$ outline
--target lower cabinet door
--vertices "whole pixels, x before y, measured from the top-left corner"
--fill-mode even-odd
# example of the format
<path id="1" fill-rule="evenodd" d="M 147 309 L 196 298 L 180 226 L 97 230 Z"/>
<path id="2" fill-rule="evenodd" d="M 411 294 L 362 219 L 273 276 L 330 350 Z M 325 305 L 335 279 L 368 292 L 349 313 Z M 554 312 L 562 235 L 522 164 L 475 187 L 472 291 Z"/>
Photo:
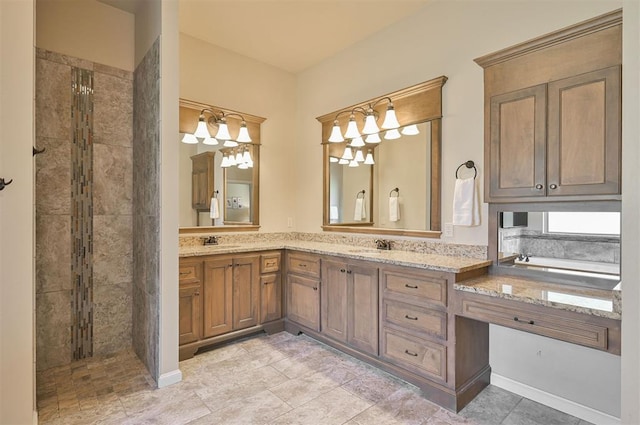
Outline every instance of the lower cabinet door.
<path id="1" fill-rule="evenodd" d="M 244 257 L 234 257 L 233 276 L 233 330 L 242 329 L 257 325 L 259 320 L 260 294 L 260 278 L 259 274 L 260 266 L 259 256 L 252 255 Z"/>
<path id="2" fill-rule="evenodd" d="M 323 289 L 321 295 L 321 332 L 326 335 L 334 339 L 345 342 L 347 341 L 347 321 L 348 299 L 348 286 L 347 282 L 349 270 L 347 264 L 323 259 L 321 264 Z"/>
<path id="3" fill-rule="evenodd" d="M 201 315 L 201 301 L 200 292 L 201 288 L 198 283 L 197 285 L 181 285 L 179 289 L 179 344 L 181 345 L 197 341 L 201 338 L 201 330 L 202 326 Z"/>
<path id="4" fill-rule="evenodd" d="M 281 273 L 274 273 L 272 274 L 262 275 L 260 284 L 261 296 L 261 323 L 265 323 L 282 318 L 282 290 Z"/>
<path id="5" fill-rule="evenodd" d="M 379 338 L 378 331 L 379 316 L 378 311 L 379 290 L 378 279 L 378 268 L 366 267 L 351 265 L 349 267 L 348 292 L 348 333 L 348 343 L 355 348 L 374 355 L 378 355 Z"/>
<path id="6" fill-rule="evenodd" d="M 233 328 L 232 304 L 233 300 L 232 295 L 233 264 L 231 258 L 223 258 L 214 260 L 206 260 L 204 263 L 204 282 L 203 286 L 204 298 L 204 312 L 203 310 L 204 322 L 203 337 L 208 338 L 230 332 Z"/>
<path id="7" fill-rule="evenodd" d="M 320 331 L 320 282 L 316 280 L 307 278 L 291 274 L 287 274 L 287 318 L 292 321 L 315 331 Z"/>

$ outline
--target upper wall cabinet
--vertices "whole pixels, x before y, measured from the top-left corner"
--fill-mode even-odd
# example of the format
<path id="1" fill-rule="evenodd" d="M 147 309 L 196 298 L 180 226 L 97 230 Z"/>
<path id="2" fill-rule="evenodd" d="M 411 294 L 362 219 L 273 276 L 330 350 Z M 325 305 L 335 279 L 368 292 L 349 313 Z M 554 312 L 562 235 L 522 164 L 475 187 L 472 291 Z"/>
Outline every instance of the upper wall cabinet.
<path id="1" fill-rule="evenodd" d="M 622 14 L 619 10 L 475 60 L 484 68 L 485 103 L 485 166 L 489 171 L 485 178 L 485 202 L 500 202 L 590 200 L 620 200 L 621 116 L 621 36 Z"/>

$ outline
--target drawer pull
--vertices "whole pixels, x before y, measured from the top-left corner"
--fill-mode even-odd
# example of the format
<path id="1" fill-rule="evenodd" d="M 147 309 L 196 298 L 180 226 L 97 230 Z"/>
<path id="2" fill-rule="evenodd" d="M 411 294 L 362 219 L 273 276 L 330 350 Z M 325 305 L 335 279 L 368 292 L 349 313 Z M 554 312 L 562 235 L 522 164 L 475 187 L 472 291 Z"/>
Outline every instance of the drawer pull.
<path id="1" fill-rule="evenodd" d="M 417 285 L 413 285 L 405 284 L 406 289 L 407 288 L 414 289 L 418 289 L 418 286 Z"/>
<path id="2" fill-rule="evenodd" d="M 264 285 L 272 284 L 274 282 L 267 281 L 263 283 L 265 284 Z"/>
<path id="3" fill-rule="evenodd" d="M 409 350 L 405 349 L 405 354 L 415 357 L 419 356 L 418 355 L 417 353 L 410 352 Z"/>
<path id="4" fill-rule="evenodd" d="M 317 285 L 316 287 L 313 287 L 314 292 L 315 291 L 319 290 L 318 289 Z"/>
<path id="5" fill-rule="evenodd" d="M 405 318 L 409 320 L 413 320 L 417 321 L 418 319 L 418 317 L 410 316 L 409 315 L 405 315 Z"/>
<path id="6" fill-rule="evenodd" d="M 199 296 L 201 294 L 199 292 L 195 292 L 194 294 L 195 296 Z"/>
<path id="7" fill-rule="evenodd" d="M 518 322 L 527 323 L 531 325 L 533 325 L 536 323 L 532 320 L 526 321 L 524 321 L 520 319 L 516 316 L 515 318 L 514 316 L 514 321 Z"/>
<path id="8" fill-rule="evenodd" d="M 352 274 L 352 271 L 351 270 L 347 270 L 347 274 Z"/>
<path id="9" fill-rule="evenodd" d="M 345 273 L 347 271 L 344 269 L 340 269 L 341 274 L 342 273 Z"/>
<path id="10" fill-rule="evenodd" d="M 180 276 L 188 275 L 192 272 L 180 272 L 180 274 L 179 272 Z"/>
<path id="11" fill-rule="evenodd" d="M 302 263 L 301 263 L 297 266 L 304 268 L 308 267 L 307 266 L 306 264 Z"/>

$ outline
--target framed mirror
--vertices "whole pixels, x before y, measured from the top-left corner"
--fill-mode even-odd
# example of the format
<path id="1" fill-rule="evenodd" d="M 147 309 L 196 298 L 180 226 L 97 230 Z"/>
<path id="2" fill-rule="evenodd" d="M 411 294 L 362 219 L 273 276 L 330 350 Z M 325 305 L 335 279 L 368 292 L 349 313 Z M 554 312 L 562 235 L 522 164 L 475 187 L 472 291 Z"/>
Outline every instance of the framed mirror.
<path id="1" fill-rule="evenodd" d="M 441 153 L 442 87 L 448 78 L 442 76 L 435 79 L 386 95 L 379 99 L 373 99 L 317 118 L 322 124 L 322 142 L 324 149 L 323 230 L 330 231 L 413 236 L 439 238 L 441 233 Z M 350 121 L 356 121 L 356 127 L 363 128 L 368 115 L 373 115 L 374 119 L 384 127 L 387 110 L 394 110 L 399 125 L 394 134 L 388 134 L 390 130 L 381 130 L 371 137 L 365 136 L 350 138 L 342 136 L 349 131 Z"/>
<path id="2" fill-rule="evenodd" d="M 182 99 L 180 103 L 179 213 L 180 233 L 220 232 L 237 231 L 256 231 L 259 227 L 259 175 L 260 153 L 260 124 L 266 119 L 259 117 Z M 219 125 L 223 121 L 228 127 L 231 141 L 218 140 L 214 141 L 195 136 L 200 121 L 204 121 L 211 138 L 215 138 Z M 240 131 L 246 131 L 251 141 L 241 142 Z"/>

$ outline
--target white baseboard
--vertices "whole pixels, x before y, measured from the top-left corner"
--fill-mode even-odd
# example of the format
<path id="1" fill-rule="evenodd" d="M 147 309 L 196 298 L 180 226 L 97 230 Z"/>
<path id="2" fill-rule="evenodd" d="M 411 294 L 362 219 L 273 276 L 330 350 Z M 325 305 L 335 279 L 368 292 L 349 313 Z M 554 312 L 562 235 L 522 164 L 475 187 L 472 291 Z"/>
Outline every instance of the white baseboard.
<path id="1" fill-rule="evenodd" d="M 621 425 L 620 419 L 589 407 L 527 385 L 494 373 L 491 373 L 491 384 L 534 401 L 579 418 L 597 425 Z"/>
<path id="2" fill-rule="evenodd" d="M 178 369 L 167 373 L 161 374 L 158 380 L 158 388 L 162 388 L 180 382 L 182 379 L 182 372 Z"/>

